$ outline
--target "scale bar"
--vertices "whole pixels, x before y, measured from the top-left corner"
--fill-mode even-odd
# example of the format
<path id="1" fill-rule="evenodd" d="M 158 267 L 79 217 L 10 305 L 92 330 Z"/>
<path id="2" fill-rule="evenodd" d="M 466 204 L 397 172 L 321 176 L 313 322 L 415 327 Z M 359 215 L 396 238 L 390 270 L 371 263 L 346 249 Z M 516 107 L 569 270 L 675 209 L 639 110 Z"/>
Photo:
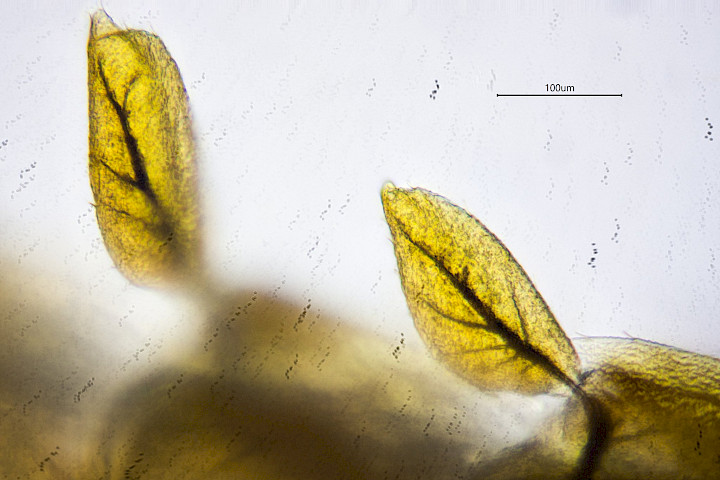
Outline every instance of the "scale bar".
<path id="1" fill-rule="evenodd" d="M 583 96 L 614 97 L 622 97 L 622 93 L 596 94 L 555 94 L 549 93 L 551 94 L 495 94 L 499 97 L 511 97 L 524 96 L 547 97 L 561 97 L 574 96 L 578 97 Z"/>

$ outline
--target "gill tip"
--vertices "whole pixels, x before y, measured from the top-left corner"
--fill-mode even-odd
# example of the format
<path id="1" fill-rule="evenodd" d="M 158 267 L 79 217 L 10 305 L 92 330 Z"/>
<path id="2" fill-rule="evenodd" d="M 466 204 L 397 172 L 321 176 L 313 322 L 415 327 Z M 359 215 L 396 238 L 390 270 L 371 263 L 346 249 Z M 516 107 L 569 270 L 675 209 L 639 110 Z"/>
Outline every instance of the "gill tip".
<path id="1" fill-rule="evenodd" d="M 118 26 L 113 21 L 104 9 L 100 8 L 91 15 L 91 19 L 90 34 L 92 38 L 98 38 L 115 32 L 120 30 Z"/>

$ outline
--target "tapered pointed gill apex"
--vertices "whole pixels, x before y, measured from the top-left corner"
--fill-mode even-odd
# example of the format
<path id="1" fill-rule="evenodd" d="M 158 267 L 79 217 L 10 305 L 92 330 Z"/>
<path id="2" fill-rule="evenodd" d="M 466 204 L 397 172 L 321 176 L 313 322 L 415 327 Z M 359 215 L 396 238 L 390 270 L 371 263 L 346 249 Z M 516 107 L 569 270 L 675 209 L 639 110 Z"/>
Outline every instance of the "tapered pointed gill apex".
<path id="1" fill-rule="evenodd" d="M 383 186 L 381 190 L 381 199 L 383 206 L 387 213 L 388 208 L 390 208 L 392 204 L 396 202 L 399 194 L 404 190 L 397 187 L 391 182 L 386 182 Z"/>
<path id="2" fill-rule="evenodd" d="M 92 14 L 91 19 L 90 36 L 93 38 L 97 38 L 111 34 L 120 30 L 120 28 L 116 25 L 108 14 L 103 9 L 99 9 Z"/>
<path id="3" fill-rule="evenodd" d="M 388 195 L 390 195 L 395 191 L 399 189 L 391 182 L 386 182 L 383 186 L 381 190 L 381 195 L 384 200 Z"/>

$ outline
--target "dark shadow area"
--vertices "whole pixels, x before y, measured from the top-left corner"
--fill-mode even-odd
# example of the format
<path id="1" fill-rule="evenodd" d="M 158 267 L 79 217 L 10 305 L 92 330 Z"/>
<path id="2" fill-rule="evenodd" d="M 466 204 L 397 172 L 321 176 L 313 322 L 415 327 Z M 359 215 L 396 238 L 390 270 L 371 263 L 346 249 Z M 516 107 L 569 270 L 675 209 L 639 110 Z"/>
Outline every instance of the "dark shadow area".
<path id="1" fill-rule="evenodd" d="M 114 314 L 89 302 L 70 286 L 49 288 L 56 281 L 25 271 L 6 271 L 2 283 L 2 352 L 0 362 L 2 410 L 0 424 L 4 451 L 11 454 L 0 470 L 7 478 L 359 478 L 470 478 L 479 462 L 507 444 L 502 438 L 512 426 L 511 414 L 519 406 L 479 392 L 445 371 L 425 351 L 356 327 L 360 320 L 313 304 L 289 301 L 271 292 L 239 291 L 207 296 L 207 314 L 197 319 L 201 332 L 173 361 L 135 362 L 125 365 L 102 345 L 111 340 L 78 327 L 95 321 L 107 326 L 118 324 Z"/>
<path id="2" fill-rule="evenodd" d="M 437 367 L 423 352 L 393 354 L 392 345 L 387 340 L 347 325 L 344 317 L 306 305 L 288 303 L 282 299 L 253 292 L 237 292 L 223 295 L 210 306 L 206 338 L 199 338 L 203 350 L 185 365 L 167 368 L 128 387 L 113 403 L 102 438 L 111 439 L 104 464 L 113 474 L 110 478 L 159 478 L 171 471 L 176 479 L 200 475 L 204 478 L 341 478 L 460 478 L 470 474 L 489 432 L 478 427 L 477 410 L 480 395 Z"/>
<path id="3" fill-rule="evenodd" d="M 102 479 L 173 478 L 385 479 L 443 478 L 505 479 L 577 478 L 577 468 L 590 431 L 582 401 L 574 396 L 537 428 L 517 417 L 527 406 L 522 397 L 492 396 L 465 384 L 428 356 L 425 349 L 357 327 L 364 320 L 311 301 L 293 302 L 275 292 L 235 291 L 197 295 L 206 303 L 188 318 L 197 335 L 185 337 L 180 348 L 155 337 L 152 341 L 157 355 L 124 353 L 108 348 L 120 333 L 137 353 L 148 348 L 149 340 L 118 325 L 117 309 L 60 280 L 4 263 L 0 293 L 0 447 L 8 454 L 0 466 L 4 478 Z M 609 411 L 612 429 L 593 478 L 635 479 L 643 471 L 651 478 L 713 478 L 720 440 L 713 433 L 720 429 L 719 360 L 640 340 L 599 338 L 575 341 L 586 368 L 581 387 Z M 509 433 L 525 430 L 525 439 L 508 440 Z M 181 349 L 167 356 L 162 349 Z"/>
<path id="4" fill-rule="evenodd" d="M 68 290 L 54 280 L 14 266 L 14 262 L 4 260 L 0 280 L 0 404 L 0 449 L 4 452 L 0 461 L 1 478 L 57 478 L 50 473 L 59 459 L 65 460 L 73 445 L 66 441 L 77 435 L 83 421 L 86 399 L 92 388 L 97 367 L 88 359 L 102 359 L 103 353 L 101 346 L 84 341 L 80 332 L 73 331 L 72 326 L 77 317 L 85 314 L 80 310 L 72 311 L 73 299 L 66 296 Z"/>

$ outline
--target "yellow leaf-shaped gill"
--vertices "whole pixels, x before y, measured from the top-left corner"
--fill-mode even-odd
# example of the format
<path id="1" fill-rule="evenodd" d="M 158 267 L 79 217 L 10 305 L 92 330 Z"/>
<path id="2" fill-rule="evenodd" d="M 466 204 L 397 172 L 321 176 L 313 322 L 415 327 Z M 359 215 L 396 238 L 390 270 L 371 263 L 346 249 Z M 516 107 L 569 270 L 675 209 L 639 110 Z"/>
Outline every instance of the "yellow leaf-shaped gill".
<path id="1" fill-rule="evenodd" d="M 637 478 L 639 471 L 643 479 L 685 478 L 690 479 L 720 479 L 720 375 L 720 359 L 715 358 L 640 339 L 614 338 L 587 338 L 578 340 L 578 349 L 588 361 L 580 387 L 602 404 L 612 428 L 608 432 L 605 451 L 598 463 L 597 474 L 592 478 L 623 479 Z M 569 403 L 564 414 L 566 421 L 583 416 L 582 407 L 576 401 Z"/>
<path id="2" fill-rule="evenodd" d="M 401 189 L 389 184 L 383 187 L 381 195 L 386 218 L 392 235 L 403 290 L 418 332 L 434 356 L 459 375 L 482 389 L 512 391 L 524 393 L 544 393 L 563 385 L 575 388 L 578 379 L 579 361 L 571 343 L 524 271 L 504 246 L 480 221 L 446 199 L 423 189 Z"/>
<path id="3" fill-rule="evenodd" d="M 89 135 L 89 172 L 98 222 L 106 247 L 118 270 L 134 283 L 150 286 L 172 284 L 188 275 L 197 264 L 198 236 L 198 213 L 196 187 L 196 171 L 187 95 L 177 66 L 159 37 L 144 31 L 119 29 L 102 9 L 92 14 L 88 47 Z"/>

